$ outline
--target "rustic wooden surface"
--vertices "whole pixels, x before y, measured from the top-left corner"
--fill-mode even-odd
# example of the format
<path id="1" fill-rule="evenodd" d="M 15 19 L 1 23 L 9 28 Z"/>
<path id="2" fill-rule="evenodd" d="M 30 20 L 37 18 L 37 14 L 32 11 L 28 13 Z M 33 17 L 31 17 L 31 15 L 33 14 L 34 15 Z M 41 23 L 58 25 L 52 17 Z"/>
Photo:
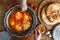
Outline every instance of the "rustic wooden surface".
<path id="1" fill-rule="evenodd" d="M 0 0 L 0 32 L 1 30 L 7 30 L 4 28 L 4 17 L 7 10 L 8 10 L 8 5 L 12 3 L 20 4 L 22 0 Z M 24 37 L 24 38 L 16 38 L 16 37 L 12 37 L 13 38 L 13 40 L 34 40 L 34 34 L 32 33 L 31 35 L 28 36 L 28 37 Z M 36 5 L 39 6 L 40 2 L 43 0 L 27 0 L 27 4 L 32 3 Z M 47 36 L 41 40 L 53 40 L 52 38 L 50 38 Z M 47 0 L 47 1 L 53 1 L 53 0 Z M 54 1 L 58 1 L 58 0 L 54 0 Z M 59 2 L 60 2 L 60 1 Z"/>

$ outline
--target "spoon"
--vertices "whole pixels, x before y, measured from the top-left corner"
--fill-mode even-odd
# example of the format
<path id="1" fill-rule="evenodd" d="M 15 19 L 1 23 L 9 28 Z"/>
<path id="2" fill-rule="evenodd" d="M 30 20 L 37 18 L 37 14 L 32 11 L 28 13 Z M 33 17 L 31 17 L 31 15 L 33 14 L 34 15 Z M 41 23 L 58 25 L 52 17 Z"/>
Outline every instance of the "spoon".
<path id="1" fill-rule="evenodd" d="M 48 35 L 50 37 L 52 37 L 51 31 L 49 31 L 45 34 Z"/>
<path id="2" fill-rule="evenodd" d="M 22 11 L 26 11 L 27 9 L 27 2 L 26 4 L 27 0 L 23 0 L 22 3 Z"/>

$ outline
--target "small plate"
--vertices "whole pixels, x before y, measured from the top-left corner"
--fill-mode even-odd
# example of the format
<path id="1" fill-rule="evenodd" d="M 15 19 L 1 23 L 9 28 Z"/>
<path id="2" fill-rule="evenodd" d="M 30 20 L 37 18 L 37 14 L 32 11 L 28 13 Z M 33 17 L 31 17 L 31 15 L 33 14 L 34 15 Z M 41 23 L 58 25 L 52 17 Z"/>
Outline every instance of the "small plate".
<path id="1" fill-rule="evenodd" d="M 57 25 L 53 31 L 53 36 L 54 40 L 60 40 L 60 24 L 58 25 Z"/>
<path id="2" fill-rule="evenodd" d="M 0 31 L 0 40 L 12 40 L 12 36 L 6 31 Z"/>

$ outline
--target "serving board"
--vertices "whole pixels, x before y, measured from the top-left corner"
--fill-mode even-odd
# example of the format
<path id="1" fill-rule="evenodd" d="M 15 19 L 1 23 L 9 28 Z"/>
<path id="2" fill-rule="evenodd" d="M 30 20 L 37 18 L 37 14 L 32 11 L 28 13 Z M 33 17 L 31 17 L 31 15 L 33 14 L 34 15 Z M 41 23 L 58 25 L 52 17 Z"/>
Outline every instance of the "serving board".
<path id="1" fill-rule="evenodd" d="M 5 14 L 8 9 L 8 7 L 9 5 L 14 3 L 19 4 L 20 4 L 22 0 L 0 0 L 0 31 L 3 30 L 7 31 L 6 30 L 4 26 L 4 18 Z M 29 36 L 22 38 L 20 38 L 12 37 L 13 40 L 34 40 L 34 34 L 32 32 Z M 27 4 L 32 3 L 39 7 L 40 3 L 44 0 L 27 0 Z M 44 37 L 40 40 L 53 40 L 53 38 L 50 38 L 47 36 Z M 52 2 L 60 2 L 59 0 L 45 0 L 43 1 Z M 49 30 L 52 29 L 54 28 L 52 27 L 47 27 Z M 36 13 L 37 14 L 37 11 L 35 11 Z M 43 4 L 42 3 L 42 5 L 43 5 Z M 37 16 L 38 16 L 39 15 L 37 15 Z M 51 29 L 49 29 L 49 28 L 50 28 Z"/>

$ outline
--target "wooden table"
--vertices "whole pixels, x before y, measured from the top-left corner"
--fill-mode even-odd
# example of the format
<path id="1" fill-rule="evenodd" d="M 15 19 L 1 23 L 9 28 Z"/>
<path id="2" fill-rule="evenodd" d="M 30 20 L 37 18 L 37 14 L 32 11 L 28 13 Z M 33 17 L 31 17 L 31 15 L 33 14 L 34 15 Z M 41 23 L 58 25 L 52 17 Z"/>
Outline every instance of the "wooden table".
<path id="1" fill-rule="evenodd" d="M 4 27 L 4 18 L 5 14 L 8 9 L 8 5 L 12 4 L 13 3 L 20 4 L 22 0 L 0 0 L 0 32 L 2 30 L 6 30 Z M 34 40 L 34 34 L 32 32 L 31 35 L 27 36 L 28 37 L 20 38 L 13 37 L 12 36 L 13 40 Z M 27 0 L 27 4 L 32 3 L 36 5 L 36 6 L 40 6 L 39 5 L 42 0 Z M 41 40 L 52 40 L 54 39 L 47 37 L 49 36 L 44 36 L 46 37 Z M 54 0 L 45 0 L 48 1 L 52 1 Z M 57 1 L 58 0 L 56 0 L 53 1 Z"/>

